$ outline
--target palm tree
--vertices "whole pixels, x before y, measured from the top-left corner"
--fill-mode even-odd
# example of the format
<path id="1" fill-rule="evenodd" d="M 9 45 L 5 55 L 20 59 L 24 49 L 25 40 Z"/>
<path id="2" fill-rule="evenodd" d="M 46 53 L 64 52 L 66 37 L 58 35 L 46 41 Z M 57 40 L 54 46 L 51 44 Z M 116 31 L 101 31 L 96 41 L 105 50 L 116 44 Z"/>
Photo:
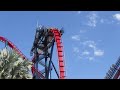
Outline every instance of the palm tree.
<path id="1" fill-rule="evenodd" d="M 34 78 L 32 77 L 31 68 L 33 63 L 28 60 L 23 60 L 14 50 L 6 48 L 5 48 L 1 50 L 0 51 L 0 79 L 30 79 Z"/>

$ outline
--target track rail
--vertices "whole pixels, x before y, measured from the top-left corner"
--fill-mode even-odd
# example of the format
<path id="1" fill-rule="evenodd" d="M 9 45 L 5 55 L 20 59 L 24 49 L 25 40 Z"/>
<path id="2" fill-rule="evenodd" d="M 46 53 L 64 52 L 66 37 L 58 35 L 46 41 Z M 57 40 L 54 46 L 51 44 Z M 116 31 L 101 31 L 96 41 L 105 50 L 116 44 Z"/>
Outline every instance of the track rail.
<path id="1" fill-rule="evenodd" d="M 0 40 L 1 42 L 6 43 L 7 42 L 9 47 L 10 47 L 16 51 L 18 55 L 19 54 L 23 59 L 27 59 L 25 55 L 15 46 L 12 42 L 5 38 L 1 36 L 0 35 Z"/>
<path id="2" fill-rule="evenodd" d="M 28 60 L 28 59 L 16 46 L 10 41 L 4 37 L 0 36 L 0 40 L 1 42 L 6 43 L 7 42 L 9 47 L 16 51 L 18 55 L 19 54 L 24 60 Z M 33 67 L 32 68 L 33 73 L 34 71 L 38 73 L 40 76 L 41 74 L 41 72 L 37 70 Z M 44 77 L 43 76 L 43 78 L 44 78 Z"/>
<path id="3" fill-rule="evenodd" d="M 54 37 L 57 49 L 58 60 L 59 68 L 59 79 L 65 79 L 65 65 L 64 61 L 63 48 L 62 44 L 61 37 L 62 36 L 59 30 L 57 29 L 51 29 L 48 31 L 53 33 L 53 37 Z M 32 59 L 32 60 L 34 64 L 35 58 L 35 57 L 34 55 Z M 42 74 L 38 74 L 40 75 Z M 40 77 L 41 76 L 39 76 L 39 77 Z M 42 75 L 42 77 L 43 77 L 43 76 Z"/>
<path id="4" fill-rule="evenodd" d="M 65 68 L 64 61 L 63 48 L 61 38 L 61 33 L 56 29 L 52 29 L 51 31 L 54 35 L 55 40 L 57 48 L 58 58 L 59 63 L 59 67 L 60 79 L 64 79 L 65 77 Z"/>
<path id="5" fill-rule="evenodd" d="M 119 57 L 116 63 L 111 66 L 109 70 L 106 74 L 105 80 L 106 79 L 119 79 L 120 73 L 120 57 Z"/>
<path id="6" fill-rule="evenodd" d="M 54 38 L 56 43 L 58 58 L 59 68 L 59 77 L 60 75 L 59 79 L 64 79 L 65 77 L 65 71 L 64 67 L 65 67 L 64 63 L 64 59 L 63 56 L 64 58 L 63 52 L 63 48 L 61 40 L 61 32 L 60 34 L 59 30 L 55 29 L 51 29 L 50 32 L 52 32 L 54 34 Z M 6 43 L 7 42 L 9 47 L 16 51 L 18 55 L 19 54 L 24 60 L 28 60 L 28 59 L 15 45 L 10 41 L 4 37 L 0 36 L 0 41 L 4 43 Z M 38 76 L 43 78 L 44 79 L 45 78 L 42 74 L 41 72 L 36 69 L 35 69 L 34 65 L 31 70 L 32 70 L 32 73 L 37 72 Z M 35 58 L 33 56 L 32 60 L 33 62 Z"/>
<path id="7" fill-rule="evenodd" d="M 114 79 L 119 79 L 120 73 L 120 67 L 119 69 L 113 78 Z"/>

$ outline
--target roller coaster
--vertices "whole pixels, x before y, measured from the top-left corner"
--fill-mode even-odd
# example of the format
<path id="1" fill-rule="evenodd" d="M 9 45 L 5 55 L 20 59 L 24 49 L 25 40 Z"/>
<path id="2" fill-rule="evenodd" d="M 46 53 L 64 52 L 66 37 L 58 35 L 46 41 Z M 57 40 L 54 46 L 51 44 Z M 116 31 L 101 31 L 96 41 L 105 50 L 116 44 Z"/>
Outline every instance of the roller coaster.
<path id="1" fill-rule="evenodd" d="M 32 57 L 33 58 L 31 60 L 34 64 L 31 69 L 33 75 L 33 79 L 53 79 L 52 75 L 52 71 L 54 71 L 55 74 L 58 79 L 64 79 L 66 78 L 65 69 L 64 54 L 63 50 L 64 51 L 62 43 L 62 39 L 61 38 L 64 32 L 64 30 L 62 29 L 60 30 L 56 28 L 47 28 L 43 26 L 42 27 L 38 27 L 37 26 L 36 31 L 33 44 L 31 49 L 30 54 Z M 105 79 L 120 79 L 120 56 L 116 63 L 111 66 L 110 69 L 106 74 Z M 24 60 L 28 60 L 28 59 L 14 44 L 10 41 L 4 37 L 0 36 L 0 41 L 4 43 L 4 44 L 8 46 L 12 49 L 16 51 L 16 53 L 20 55 Z M 57 52 L 58 62 L 57 66 L 58 65 L 56 68 L 55 62 L 54 64 L 52 57 L 53 59 L 53 49 L 56 44 Z"/>
<path id="2" fill-rule="evenodd" d="M 106 74 L 105 79 L 120 79 L 120 56 L 115 64 L 112 64 L 112 65 L 109 70 Z"/>
<path id="3" fill-rule="evenodd" d="M 63 35 L 64 31 L 62 30 L 63 29 L 59 30 L 56 28 L 47 28 L 43 26 L 41 27 L 37 27 L 35 37 L 32 48 L 30 54 L 30 55 L 34 57 L 31 59 L 34 64 L 31 69 L 33 75 L 33 79 L 52 79 L 52 74 L 51 74 L 54 69 L 55 74 L 58 79 L 65 79 L 65 68 L 63 47 L 61 37 Z M 28 60 L 26 56 L 10 41 L 4 37 L 0 36 L 0 41 L 6 44 L 12 49 L 16 51 L 16 53 L 20 55 L 23 59 Z M 56 67 L 52 59 L 53 53 L 53 47 L 55 46 L 55 42 L 56 44 L 58 60 L 58 67 Z M 40 67 L 39 69 L 39 65 L 43 68 L 41 69 Z"/>

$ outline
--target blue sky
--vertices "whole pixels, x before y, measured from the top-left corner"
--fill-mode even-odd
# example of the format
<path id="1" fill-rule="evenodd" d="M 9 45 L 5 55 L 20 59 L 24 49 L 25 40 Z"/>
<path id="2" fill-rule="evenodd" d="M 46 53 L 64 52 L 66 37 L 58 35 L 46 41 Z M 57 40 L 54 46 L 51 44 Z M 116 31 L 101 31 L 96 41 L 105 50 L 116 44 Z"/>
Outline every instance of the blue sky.
<path id="1" fill-rule="evenodd" d="M 65 32 L 63 35 L 62 39 L 64 47 L 65 58 L 66 66 L 66 74 L 68 79 L 94 79 L 98 78 L 99 79 L 103 79 L 105 76 L 109 68 L 112 64 L 116 62 L 120 54 L 120 48 L 119 50 L 120 44 L 120 16 L 120 12 L 118 11 L 1 11 L 0 14 L 0 36 L 3 36 L 7 38 L 15 44 L 29 59 L 31 59 L 30 54 L 30 49 L 31 49 L 34 38 L 36 26 L 37 21 L 39 21 L 39 25 L 43 25 L 49 27 L 61 28 L 63 27 Z M 57 61 L 56 48 L 55 50 L 54 48 L 53 58 L 56 63 Z"/>

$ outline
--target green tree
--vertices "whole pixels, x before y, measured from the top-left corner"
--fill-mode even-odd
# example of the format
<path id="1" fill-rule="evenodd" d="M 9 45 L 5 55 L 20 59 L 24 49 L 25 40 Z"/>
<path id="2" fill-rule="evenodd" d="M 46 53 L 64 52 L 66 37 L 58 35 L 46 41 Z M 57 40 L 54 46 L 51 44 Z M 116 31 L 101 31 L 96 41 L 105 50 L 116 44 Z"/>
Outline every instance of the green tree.
<path id="1" fill-rule="evenodd" d="M 33 77 L 32 78 L 31 68 L 33 64 L 31 61 L 27 60 L 23 60 L 14 50 L 5 48 L 1 50 L 0 51 L 0 79 L 32 79 Z"/>

